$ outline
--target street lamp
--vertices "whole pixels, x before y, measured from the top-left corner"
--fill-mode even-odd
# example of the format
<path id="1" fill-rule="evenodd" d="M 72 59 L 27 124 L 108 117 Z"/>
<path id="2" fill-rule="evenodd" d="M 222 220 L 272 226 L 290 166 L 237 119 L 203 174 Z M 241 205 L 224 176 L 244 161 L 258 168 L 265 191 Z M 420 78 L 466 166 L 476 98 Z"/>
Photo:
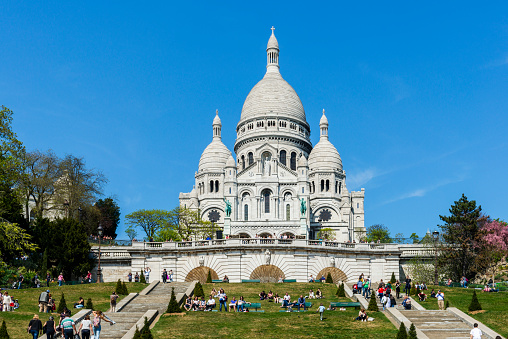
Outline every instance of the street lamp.
<path id="1" fill-rule="evenodd" d="M 103 231 L 103 229 L 101 223 L 99 223 L 97 231 L 98 231 L 99 239 L 99 253 L 98 262 L 97 279 L 98 284 L 101 280 L 101 268 L 100 264 L 101 254 L 101 239 Z"/>
<path id="2" fill-rule="evenodd" d="M 432 234 L 434 241 L 435 261 L 434 266 L 435 264 L 434 279 L 434 283 L 437 287 L 438 283 L 438 277 L 437 258 L 437 241 L 439 237 L 439 233 L 438 231 L 434 231 Z"/>

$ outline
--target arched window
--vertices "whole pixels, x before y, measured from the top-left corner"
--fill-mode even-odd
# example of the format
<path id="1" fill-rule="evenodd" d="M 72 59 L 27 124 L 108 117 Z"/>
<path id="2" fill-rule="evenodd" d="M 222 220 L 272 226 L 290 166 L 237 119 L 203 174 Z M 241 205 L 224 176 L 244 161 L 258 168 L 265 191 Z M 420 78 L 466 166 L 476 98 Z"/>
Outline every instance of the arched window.
<path id="1" fill-rule="evenodd" d="M 324 190 L 324 180 L 321 180 L 321 192 L 325 191 Z"/>
<path id="2" fill-rule="evenodd" d="M 330 184 L 329 180 L 326 180 L 326 190 L 328 193 L 330 186 Z"/>
<path id="3" fill-rule="evenodd" d="M 312 185 L 312 193 L 315 193 L 315 183 L 313 180 Z"/>
<path id="4" fill-rule="evenodd" d="M 215 182 L 215 192 L 219 192 L 219 182 L 217 179 Z"/>
<path id="5" fill-rule="evenodd" d="M 254 162 L 253 154 L 254 153 L 250 152 L 248 154 L 248 164 L 249 166 L 253 164 Z"/>
<path id="6" fill-rule="evenodd" d="M 286 206 L 286 220 L 289 221 L 290 219 L 290 206 L 288 203 Z"/>
<path id="7" fill-rule="evenodd" d="M 286 152 L 285 150 L 281 150 L 280 153 L 280 163 L 286 166 Z"/>
<path id="8" fill-rule="evenodd" d="M 291 154 L 290 163 L 290 167 L 292 170 L 296 170 L 296 152 L 292 152 Z"/>
<path id="9" fill-rule="evenodd" d="M 340 181 L 339 186 L 339 194 L 341 194 L 342 187 L 342 183 Z"/>
<path id="10" fill-rule="evenodd" d="M 335 189 L 335 193 L 338 193 L 338 182 L 336 181 Z"/>
<path id="11" fill-rule="evenodd" d="M 241 156 L 242 170 L 246 169 L 245 168 L 245 156 L 243 155 Z"/>
<path id="12" fill-rule="evenodd" d="M 247 204 L 245 204 L 244 207 L 244 221 L 248 221 L 248 211 L 249 209 Z"/>
<path id="13" fill-rule="evenodd" d="M 210 182 L 210 188 L 209 192 L 212 193 L 213 193 L 214 189 L 214 183 L 212 179 Z"/>
<path id="14" fill-rule="evenodd" d="M 231 190 L 232 191 L 230 186 L 229 190 L 229 194 L 231 194 Z"/>
<path id="15" fill-rule="evenodd" d="M 271 194 L 270 190 L 266 189 L 262 192 L 262 197 L 264 200 L 264 209 L 265 213 L 270 213 L 270 194 Z"/>

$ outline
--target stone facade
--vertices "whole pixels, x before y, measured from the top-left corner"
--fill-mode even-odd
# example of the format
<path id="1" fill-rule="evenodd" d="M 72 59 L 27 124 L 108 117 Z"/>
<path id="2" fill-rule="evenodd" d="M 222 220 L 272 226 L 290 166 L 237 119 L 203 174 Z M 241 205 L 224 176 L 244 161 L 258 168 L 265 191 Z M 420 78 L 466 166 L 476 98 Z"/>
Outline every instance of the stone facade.
<path id="1" fill-rule="evenodd" d="M 221 121 L 217 112 L 212 124 L 213 138 L 202 154 L 195 177 L 195 185 L 191 193 L 180 193 L 180 205 L 192 209 L 200 209 L 203 220 L 209 220 L 221 226 L 225 235 L 235 235 L 245 238 L 253 238 L 257 235 L 265 237 L 302 236 L 308 239 L 315 239 L 322 228 L 333 229 L 331 238 L 340 241 L 358 241 L 360 236 L 365 234 L 364 217 L 364 189 L 357 192 L 349 192 L 346 186 L 346 176 L 339 153 L 329 140 L 328 131 L 328 121 L 324 111 L 320 123 L 320 141 L 313 147 L 310 140 L 310 129 L 303 106 L 296 92 L 282 77 L 279 70 L 279 47 L 273 31 L 267 46 L 267 67 L 265 76 L 252 89 L 245 100 L 236 130 L 237 138 L 234 147 L 236 158 L 221 140 Z M 226 217 L 225 200 L 231 204 L 231 215 Z M 303 204 L 306 210 L 302 213 Z"/>

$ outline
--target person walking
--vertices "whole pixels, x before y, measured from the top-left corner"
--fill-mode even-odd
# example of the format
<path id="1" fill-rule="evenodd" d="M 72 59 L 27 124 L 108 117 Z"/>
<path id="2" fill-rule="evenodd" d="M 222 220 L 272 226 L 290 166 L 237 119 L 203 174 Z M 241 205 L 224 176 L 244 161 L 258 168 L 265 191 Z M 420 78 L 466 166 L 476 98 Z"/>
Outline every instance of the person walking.
<path id="1" fill-rule="evenodd" d="M 169 282 L 172 283 L 173 281 L 173 272 L 171 269 L 169 272 Z"/>
<path id="2" fill-rule="evenodd" d="M 78 330 L 81 334 L 81 339 L 90 339 L 90 336 L 93 331 L 92 323 L 89 315 L 86 315 L 83 321 L 82 320 Z"/>
<path id="3" fill-rule="evenodd" d="M 44 331 L 45 329 L 47 339 L 54 339 L 54 337 L 56 333 L 56 325 L 53 316 L 50 316 L 48 321 L 45 322 L 43 326 Z"/>
<path id="4" fill-rule="evenodd" d="M 411 280 L 409 276 L 407 276 L 405 282 L 405 286 L 404 290 L 406 295 L 409 295 L 411 288 Z"/>
<path id="5" fill-rule="evenodd" d="M 320 320 L 323 321 L 323 317 L 325 309 L 325 306 L 324 308 L 323 303 L 321 303 L 317 311 L 318 312 L 320 313 Z"/>
<path id="6" fill-rule="evenodd" d="M 40 296 L 39 297 L 39 313 L 43 313 L 41 312 L 47 313 L 48 310 L 49 296 L 50 291 L 48 290 L 41 292 Z"/>
<path id="7" fill-rule="evenodd" d="M 117 302 L 116 302 L 119 296 L 115 293 L 117 292 L 113 292 L 111 296 L 110 297 L 110 302 L 111 312 L 116 312 L 116 306 Z"/>
<path id="8" fill-rule="evenodd" d="M 444 298 L 444 293 L 440 290 L 439 290 L 437 295 L 436 296 L 438 304 L 439 310 L 445 310 Z"/>
<path id="9" fill-rule="evenodd" d="M 74 321 L 70 316 L 70 311 L 67 310 L 67 312 L 65 312 L 65 316 L 63 320 L 61 320 L 60 325 L 62 329 L 63 333 L 65 339 L 73 339 L 74 336 L 74 332 L 77 332 Z"/>
<path id="10" fill-rule="evenodd" d="M 94 339 L 100 339 L 101 326 L 102 320 L 109 322 L 112 326 L 115 323 L 103 315 L 102 311 L 98 310 L 97 311 L 93 311 L 94 316 L 93 323 L 93 331 Z"/>
<path id="11" fill-rule="evenodd" d="M 41 321 L 40 320 L 38 315 L 36 313 L 33 317 L 33 318 L 29 323 L 28 328 L 28 332 L 33 335 L 33 339 L 37 339 L 38 338 L 43 326 Z"/>
<path id="12" fill-rule="evenodd" d="M 63 276 L 63 273 L 61 272 L 58 277 L 57 280 L 58 278 L 58 285 L 61 286 L 63 285 L 63 283 L 65 280 Z"/>
<path id="13" fill-rule="evenodd" d="M 473 328 L 470 332 L 470 339 L 481 339 L 483 334 L 481 330 L 478 327 L 478 323 L 474 323 Z"/>

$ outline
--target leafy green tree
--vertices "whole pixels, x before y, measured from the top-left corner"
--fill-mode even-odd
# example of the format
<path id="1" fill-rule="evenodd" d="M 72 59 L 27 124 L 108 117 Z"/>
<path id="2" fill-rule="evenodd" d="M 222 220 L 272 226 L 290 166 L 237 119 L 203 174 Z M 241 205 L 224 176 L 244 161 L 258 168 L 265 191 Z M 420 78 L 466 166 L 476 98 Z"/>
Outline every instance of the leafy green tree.
<path id="1" fill-rule="evenodd" d="M 477 272 L 475 265 L 475 259 L 480 251 L 479 244 L 481 236 L 479 224 L 482 218 L 481 213 L 481 206 L 477 206 L 476 201 L 470 200 L 462 193 L 462 197 L 449 208 L 450 216 L 444 216 L 440 215 L 440 219 L 446 223 L 440 226 L 442 232 L 442 236 L 446 244 L 440 248 L 440 261 L 443 266 L 446 265 L 453 279 L 457 281 L 464 275 L 469 279 L 474 278 Z"/>
<path id="2" fill-rule="evenodd" d="M 367 227 L 366 241 L 369 242 L 374 242 L 389 243 L 392 241 L 390 235 L 390 233 L 387 227 L 381 224 L 378 224 Z"/>
<path id="3" fill-rule="evenodd" d="M 167 308 L 166 313 L 181 313 L 182 311 L 177 302 L 176 299 L 174 291 L 174 288 L 172 288 L 171 297 L 170 301 Z"/>
<path id="4" fill-rule="evenodd" d="M 146 210 L 142 209 L 129 214 L 125 217 L 126 219 L 126 223 L 128 226 L 137 227 L 141 228 L 145 233 L 148 239 L 153 239 L 157 233 L 161 228 L 168 227 L 171 216 L 171 213 L 167 211 L 155 209 L 156 210 Z"/>
<path id="5" fill-rule="evenodd" d="M 93 310 L 93 303 L 91 298 L 88 298 L 86 303 L 86 307 L 84 308 L 89 309 Z"/>
<path id="6" fill-rule="evenodd" d="M 401 322 L 398 333 L 397 334 L 397 339 L 407 339 L 407 330 L 403 322 Z"/>
<path id="7" fill-rule="evenodd" d="M 61 313 L 67 308 L 68 308 L 66 304 L 66 299 L 65 301 L 64 293 L 62 293 L 61 296 L 60 300 L 57 307 L 57 313 Z"/>
<path id="8" fill-rule="evenodd" d="M 211 272 L 209 269 L 208 272 L 206 283 L 212 283 L 212 279 Z"/>
<path id="9" fill-rule="evenodd" d="M 368 311 L 373 312 L 378 312 L 379 310 L 377 303 L 376 297 L 373 294 L 370 299 L 368 307 Z"/>
<path id="10" fill-rule="evenodd" d="M 88 236 L 82 225 L 75 220 L 66 218 L 67 219 L 58 219 L 54 222 L 60 225 L 61 229 L 66 230 L 64 241 L 61 247 L 62 254 L 60 258 L 63 268 L 64 276 L 71 277 L 72 275 L 79 276 L 83 275 L 92 270 L 94 259 L 90 257 L 90 251 L 91 247 L 88 241 Z"/>
<path id="11" fill-rule="evenodd" d="M 7 262 L 13 259 L 13 258 L 21 256 L 34 251 L 37 249 L 37 245 L 32 243 L 30 235 L 23 229 L 16 224 L 1 220 L 0 218 L 0 263 L 3 261 Z"/>
<path id="12" fill-rule="evenodd" d="M 0 106 L 0 187 L 12 187 L 16 184 L 19 183 L 23 175 L 24 170 L 22 161 L 25 151 L 25 149 L 21 141 L 17 140 L 17 136 L 12 129 L 13 113 L 14 112 L 4 106 Z M 0 192 L 0 194 L 4 194 L 4 192 Z"/>
<path id="13" fill-rule="evenodd" d="M 334 233 L 333 229 L 329 228 L 322 228 L 318 233 L 317 238 L 318 236 L 318 239 L 328 240 L 332 240 L 334 237 Z"/>
<path id="14" fill-rule="evenodd" d="M 100 214 L 100 221 L 102 226 L 104 230 L 104 236 L 108 236 L 114 239 L 117 237 L 116 231 L 118 226 L 120 222 L 120 208 L 117 203 L 112 197 L 109 197 L 104 199 L 100 199 L 95 203 L 95 207 L 99 210 Z"/>
<path id="15" fill-rule="evenodd" d="M 327 276 L 325 282 L 328 283 L 334 284 L 333 283 L 333 279 L 330 272 L 327 274 Z"/>
<path id="16" fill-rule="evenodd" d="M 216 231 L 220 229 L 217 224 L 207 221 L 202 220 L 201 215 L 201 211 L 178 206 L 170 211 L 171 217 L 168 227 L 178 233 L 180 239 L 188 239 L 192 237 L 195 239 L 200 238 L 206 238 L 208 237 L 213 238 Z"/>
<path id="17" fill-rule="evenodd" d="M 409 330 L 408 335 L 408 339 L 417 339 L 417 335 L 415 325 L 412 323 Z"/>
<path id="18" fill-rule="evenodd" d="M 413 233 L 410 235 L 410 239 L 411 239 L 413 244 L 418 244 L 420 239 L 419 240 L 419 236 L 415 233 Z"/>
<path id="19" fill-rule="evenodd" d="M 482 310 L 482 307 L 477 297 L 476 291 L 473 291 L 472 299 L 470 304 L 468 308 L 468 311 L 471 312 L 475 311 Z"/>
<path id="20" fill-rule="evenodd" d="M 393 239 L 392 239 L 394 243 L 399 243 L 399 244 L 404 242 L 404 234 L 402 233 L 397 233 Z"/>
<path id="21" fill-rule="evenodd" d="M 0 328 L 0 339 L 10 339 L 10 337 L 8 333 L 6 323 L 4 319 Z"/>
<path id="22" fill-rule="evenodd" d="M 132 241 L 136 238 L 137 234 L 136 230 L 134 229 L 136 228 L 131 225 L 129 225 L 125 231 L 130 241 Z"/>

